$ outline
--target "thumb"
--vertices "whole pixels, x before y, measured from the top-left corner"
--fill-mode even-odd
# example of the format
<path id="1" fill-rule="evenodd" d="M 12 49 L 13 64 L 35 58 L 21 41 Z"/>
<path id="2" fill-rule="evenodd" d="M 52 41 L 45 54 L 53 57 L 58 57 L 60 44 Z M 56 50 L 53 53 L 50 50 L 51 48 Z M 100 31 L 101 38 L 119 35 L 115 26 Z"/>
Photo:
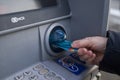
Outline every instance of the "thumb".
<path id="1" fill-rule="evenodd" d="M 91 37 L 87 37 L 89 38 L 86 38 L 79 40 L 74 41 L 71 46 L 74 48 L 90 48 L 92 45 Z"/>

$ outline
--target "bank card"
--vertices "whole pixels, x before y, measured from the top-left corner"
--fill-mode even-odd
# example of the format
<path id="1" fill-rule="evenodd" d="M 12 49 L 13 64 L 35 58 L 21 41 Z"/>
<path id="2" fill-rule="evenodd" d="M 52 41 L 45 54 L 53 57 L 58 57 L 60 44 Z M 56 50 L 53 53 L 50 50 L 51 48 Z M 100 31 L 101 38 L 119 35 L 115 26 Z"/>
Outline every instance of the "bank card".
<path id="1" fill-rule="evenodd" d="M 55 45 L 60 48 L 64 49 L 65 51 L 72 52 L 74 53 L 78 51 L 78 49 L 76 48 L 72 48 L 71 46 L 72 42 L 67 40 L 65 40 L 61 42 L 56 42 Z"/>

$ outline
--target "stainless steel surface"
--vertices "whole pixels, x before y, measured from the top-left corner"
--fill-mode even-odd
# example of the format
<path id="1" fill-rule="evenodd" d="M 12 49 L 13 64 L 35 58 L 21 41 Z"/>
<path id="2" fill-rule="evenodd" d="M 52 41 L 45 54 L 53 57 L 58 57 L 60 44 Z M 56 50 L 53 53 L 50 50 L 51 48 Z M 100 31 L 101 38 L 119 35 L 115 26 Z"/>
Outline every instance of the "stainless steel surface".
<path id="1" fill-rule="evenodd" d="M 108 22 L 109 20 L 108 28 L 109 30 L 120 31 L 120 0 L 111 0 L 109 14 L 109 19 Z"/>
<path id="2" fill-rule="evenodd" d="M 105 30 L 106 28 L 108 7 L 109 3 L 109 0 L 90 0 L 92 1 L 86 0 L 68 0 L 70 4 L 71 11 L 73 14 L 68 15 L 41 22 L 37 22 L 33 24 L 29 24 L 25 26 L 22 26 L 22 28 L 16 28 L 8 30 L 2 31 L 0 33 L 0 43 L 4 46 L 0 45 L 0 49 L 3 48 L 0 51 L 0 55 L 3 50 L 3 53 L 2 53 L 5 57 L 4 52 L 6 53 L 8 57 L 1 60 L 0 61 L 3 61 L 5 67 L 6 62 L 4 62 L 5 61 L 9 58 L 12 58 L 12 53 L 15 59 L 16 58 L 14 61 L 16 61 L 16 65 L 19 60 L 21 64 L 14 67 L 14 62 L 13 63 L 10 59 L 11 62 L 6 65 L 9 65 L 13 67 L 5 68 L 7 69 L 2 72 L 6 71 L 6 74 L 4 72 L 4 77 L 2 76 L 3 78 L 13 74 L 21 71 L 23 69 L 28 67 L 26 66 L 31 66 L 31 65 L 40 61 L 43 61 L 45 65 L 49 67 L 52 70 L 61 75 L 65 78 L 67 79 L 70 78 L 69 80 L 78 80 L 82 79 L 86 77 L 91 73 L 96 74 L 97 68 L 99 67 L 94 67 L 92 66 L 87 70 L 78 76 L 75 75 L 70 72 L 61 66 L 54 62 L 52 61 L 53 57 L 48 54 L 50 53 L 54 54 L 54 52 L 46 49 L 46 46 L 50 46 L 49 45 L 48 41 L 46 45 L 45 44 L 45 36 L 47 31 L 50 27 L 53 24 L 59 24 L 63 25 L 68 35 L 67 36 L 71 41 L 77 39 L 79 39 L 83 37 L 94 35 L 99 35 L 104 36 L 106 31 Z M 11 70 L 7 76 L 6 76 L 8 70 Z M 17 54 L 17 58 L 15 55 L 13 54 Z M 19 55 L 22 55 L 22 57 L 19 57 Z M 20 67 L 23 67 L 19 69 L 16 69 Z M 4 58 L 2 57 L 2 55 L 0 59 Z M 28 64 L 30 65 L 26 65 L 26 63 Z M 2 70 L 4 67 L 1 68 Z M 50 14 L 48 13 L 47 13 L 48 15 Z M 47 38 L 49 36 L 48 34 Z M 23 56 L 24 58 L 24 59 L 22 58 Z M 92 14 L 95 13 L 94 15 Z M 92 30 L 95 29 L 94 31 Z M 5 37 L 8 36 L 7 38 Z M 10 47 L 13 46 L 15 47 Z M 5 49 L 4 47 L 5 45 Z M 23 65 L 22 63 L 23 61 Z"/>
<path id="3" fill-rule="evenodd" d="M 11 29 L 2 31 L 0 31 L 0 35 L 6 34 L 9 33 L 16 31 L 22 30 L 33 27 L 37 25 L 42 25 L 52 22 L 64 19 L 68 18 L 72 16 L 72 13 L 70 13 L 70 14 L 65 16 L 59 17 L 52 19 L 40 22 L 38 22 L 31 24 L 23 26 L 16 28 Z"/>

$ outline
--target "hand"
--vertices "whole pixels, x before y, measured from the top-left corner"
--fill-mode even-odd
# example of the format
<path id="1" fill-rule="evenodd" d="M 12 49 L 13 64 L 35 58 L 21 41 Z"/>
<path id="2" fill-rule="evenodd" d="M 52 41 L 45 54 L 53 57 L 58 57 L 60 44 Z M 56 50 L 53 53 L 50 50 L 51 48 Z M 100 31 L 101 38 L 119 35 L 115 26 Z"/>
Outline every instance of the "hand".
<path id="1" fill-rule="evenodd" d="M 72 43 L 72 47 L 75 48 L 80 48 L 78 50 L 78 54 L 81 60 L 82 60 L 89 64 L 94 64 L 99 65 L 99 63 L 103 58 L 105 49 L 106 49 L 107 38 L 103 37 L 95 36 L 97 37 L 89 37 L 79 40 L 77 40 Z"/>

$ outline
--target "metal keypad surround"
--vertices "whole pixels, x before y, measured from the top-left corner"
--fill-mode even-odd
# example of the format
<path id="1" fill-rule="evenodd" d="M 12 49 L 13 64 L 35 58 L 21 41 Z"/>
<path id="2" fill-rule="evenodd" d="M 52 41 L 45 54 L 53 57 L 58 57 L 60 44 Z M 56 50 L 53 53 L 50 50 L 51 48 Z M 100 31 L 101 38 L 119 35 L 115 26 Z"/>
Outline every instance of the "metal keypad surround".
<path id="1" fill-rule="evenodd" d="M 49 69 L 48 67 L 41 63 L 38 63 L 22 71 L 15 74 L 15 75 L 8 77 L 10 78 L 4 79 L 7 80 L 66 80 L 64 78 L 55 72 Z"/>

